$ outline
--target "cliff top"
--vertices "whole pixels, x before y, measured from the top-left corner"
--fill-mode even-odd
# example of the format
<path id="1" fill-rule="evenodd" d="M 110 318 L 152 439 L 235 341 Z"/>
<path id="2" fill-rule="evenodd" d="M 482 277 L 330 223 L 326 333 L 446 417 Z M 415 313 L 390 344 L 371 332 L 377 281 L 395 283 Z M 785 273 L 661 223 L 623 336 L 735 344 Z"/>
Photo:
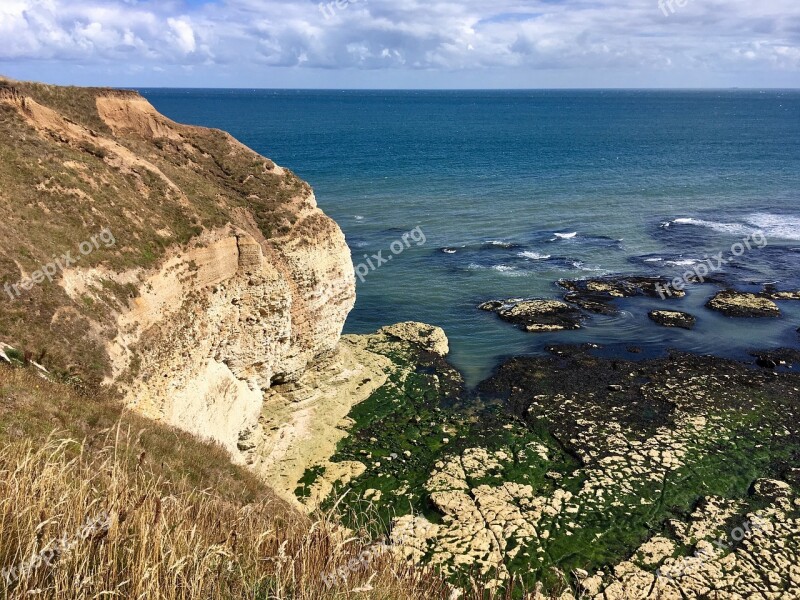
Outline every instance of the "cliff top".
<path id="1" fill-rule="evenodd" d="M 321 227 L 310 187 L 289 171 L 264 158 L 221 131 L 181 125 L 161 115 L 136 91 L 54 86 L 0 78 L 0 289 L 0 330 L 5 340 L 28 350 L 52 368 L 63 368 L 86 379 L 98 381 L 109 373 L 108 361 L 100 341 L 114 338 L 115 314 L 125 310 L 141 282 L 135 273 L 159 266 L 171 251 L 202 242 L 203 233 L 231 225 L 259 240 L 277 240 L 291 232 L 293 238 L 312 236 Z M 77 301 L 66 292 L 63 271 L 76 267 L 129 273 L 127 281 L 109 277 Z"/>

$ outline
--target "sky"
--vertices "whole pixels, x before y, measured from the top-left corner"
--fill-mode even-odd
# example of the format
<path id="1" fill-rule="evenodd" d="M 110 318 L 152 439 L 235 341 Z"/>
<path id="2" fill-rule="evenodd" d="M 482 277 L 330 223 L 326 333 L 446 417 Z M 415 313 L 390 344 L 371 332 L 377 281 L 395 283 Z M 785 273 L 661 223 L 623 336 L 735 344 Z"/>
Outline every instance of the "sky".
<path id="1" fill-rule="evenodd" d="M 13 78 L 61 84 L 151 87 L 444 89 L 615 88 L 800 88 L 800 2 L 796 0 L 331 0 L 33 0 L 0 0 L 0 74 Z"/>

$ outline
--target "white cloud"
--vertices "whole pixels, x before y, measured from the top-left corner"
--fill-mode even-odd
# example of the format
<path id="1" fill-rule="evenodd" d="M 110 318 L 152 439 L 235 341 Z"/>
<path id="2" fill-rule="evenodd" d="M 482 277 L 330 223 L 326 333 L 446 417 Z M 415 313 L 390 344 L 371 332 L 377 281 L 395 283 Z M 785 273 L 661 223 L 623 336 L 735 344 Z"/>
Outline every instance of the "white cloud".
<path id="1" fill-rule="evenodd" d="M 673 74 L 693 70 L 788 73 L 800 78 L 800 3 L 794 0 L 693 0 L 666 18 L 655 0 L 493 0 L 362 0 L 320 5 L 310 0 L 216 0 L 194 9 L 179 0 L 0 0 L 0 62 L 70 61 L 85 67 L 123 60 L 130 66 L 166 69 L 199 65 L 213 76 L 235 63 L 241 70 L 277 67 L 355 70 L 435 70 L 448 71 L 493 69 L 552 70 L 584 72 L 598 69 Z"/>
<path id="2" fill-rule="evenodd" d="M 195 51 L 197 46 L 196 43 L 194 31 L 190 23 L 184 18 L 177 19 L 175 18 L 167 18 L 168 24 L 175 34 L 175 41 L 184 54 L 189 54 Z"/>

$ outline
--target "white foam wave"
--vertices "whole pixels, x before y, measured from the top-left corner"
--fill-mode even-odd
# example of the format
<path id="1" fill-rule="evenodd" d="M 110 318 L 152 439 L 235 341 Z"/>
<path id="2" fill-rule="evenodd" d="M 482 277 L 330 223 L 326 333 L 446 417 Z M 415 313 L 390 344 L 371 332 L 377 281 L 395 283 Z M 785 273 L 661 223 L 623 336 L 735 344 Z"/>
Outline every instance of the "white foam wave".
<path id="1" fill-rule="evenodd" d="M 507 265 L 499 264 L 501 265 L 495 265 L 491 267 L 493 270 L 501 272 L 511 272 L 515 270 L 515 268 L 511 266 Z"/>
<path id="2" fill-rule="evenodd" d="M 739 235 L 747 235 L 753 232 L 752 228 L 740 223 L 730 223 L 711 221 L 701 219 L 689 218 L 679 218 L 672 221 L 676 224 L 680 224 L 691 225 L 711 229 L 718 232 Z"/>
<path id="3" fill-rule="evenodd" d="M 510 248 L 514 246 L 514 244 L 513 243 L 500 240 L 488 240 L 487 239 L 486 244 L 503 248 Z"/>
<path id="4" fill-rule="evenodd" d="M 643 263 L 644 262 L 651 263 L 659 262 L 661 262 L 664 260 L 661 258 L 647 258 L 649 259 L 644 259 Z"/>
<path id="5" fill-rule="evenodd" d="M 532 260 L 547 260 L 551 258 L 551 255 L 546 255 L 531 251 L 523 251 L 517 255 L 522 258 L 526 258 Z"/>
<path id="6" fill-rule="evenodd" d="M 588 272 L 593 272 L 604 273 L 607 271 L 601 267 L 597 266 L 586 265 L 583 261 L 572 261 L 572 266 L 577 269 Z"/>
<path id="7" fill-rule="evenodd" d="M 509 265 L 501 264 L 489 266 L 485 266 L 474 263 L 468 265 L 467 269 L 472 271 L 479 270 L 491 270 L 501 274 L 504 276 L 513 277 L 526 277 L 530 275 L 529 272 L 517 270 L 515 267 Z"/>
<path id="8" fill-rule="evenodd" d="M 769 239 L 800 240 L 800 218 L 786 215 L 778 215 L 767 213 L 755 213 L 747 217 L 746 221 L 750 224 L 763 231 L 764 235 Z"/>
<path id="9" fill-rule="evenodd" d="M 665 261 L 667 265 L 683 267 L 681 266 L 692 266 L 701 262 L 700 260 L 694 259 L 684 259 L 682 260 L 675 260 Z"/>
<path id="10" fill-rule="evenodd" d="M 555 233 L 556 238 L 563 239 L 571 239 L 575 238 L 578 234 L 578 232 L 573 232 L 569 233 Z"/>
<path id="11" fill-rule="evenodd" d="M 707 228 L 722 233 L 744 236 L 753 235 L 760 232 L 769 240 L 800 240 L 800 217 L 767 213 L 754 213 L 744 218 L 742 222 L 721 222 L 691 218 L 677 218 L 671 223 L 697 226 Z"/>

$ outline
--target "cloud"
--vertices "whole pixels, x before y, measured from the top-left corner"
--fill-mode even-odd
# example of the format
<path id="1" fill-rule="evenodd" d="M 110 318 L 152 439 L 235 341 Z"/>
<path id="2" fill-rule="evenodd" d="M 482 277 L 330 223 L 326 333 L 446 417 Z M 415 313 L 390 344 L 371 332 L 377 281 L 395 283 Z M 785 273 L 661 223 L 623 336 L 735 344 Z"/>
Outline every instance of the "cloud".
<path id="1" fill-rule="evenodd" d="M 659 0 L 493 0 L 324 0 L 322 4 L 307 0 L 220 0 L 204 2 L 140 0 L 4 0 L 0 6 L 0 61 L 22 64 L 45 60 L 89 66 L 124 61 L 126 65 L 166 70 L 198 66 L 215 75 L 234 63 L 242 69 L 282 68 L 354 71 L 452 71 L 507 69 L 587 72 L 598 68 L 633 73 L 676 73 L 700 70 L 800 74 L 800 4 L 793 0 L 692 0 L 671 12 L 660 9 Z"/>
<path id="2" fill-rule="evenodd" d="M 167 22 L 169 26 L 173 31 L 175 35 L 175 44 L 182 50 L 184 54 L 194 53 L 197 47 L 193 28 L 189 21 L 184 18 L 177 19 L 168 17 Z"/>

